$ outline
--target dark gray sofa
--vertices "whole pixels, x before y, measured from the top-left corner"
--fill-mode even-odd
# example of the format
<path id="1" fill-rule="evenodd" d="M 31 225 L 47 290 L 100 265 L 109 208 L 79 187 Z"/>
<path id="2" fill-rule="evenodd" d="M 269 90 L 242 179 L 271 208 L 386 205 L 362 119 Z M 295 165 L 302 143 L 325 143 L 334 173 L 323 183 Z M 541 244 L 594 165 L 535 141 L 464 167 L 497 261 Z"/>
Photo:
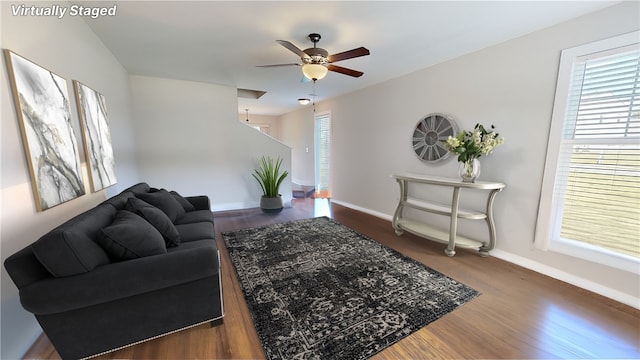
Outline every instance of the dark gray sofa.
<path id="1" fill-rule="evenodd" d="M 62 358 L 87 358 L 207 322 L 219 323 L 224 315 L 219 253 L 216 245 L 213 219 L 208 196 L 183 197 L 176 193 L 151 188 L 145 183 L 140 183 L 73 218 L 44 235 L 35 242 L 7 258 L 4 263 L 6 270 L 18 288 L 22 306 L 34 315 Z"/>

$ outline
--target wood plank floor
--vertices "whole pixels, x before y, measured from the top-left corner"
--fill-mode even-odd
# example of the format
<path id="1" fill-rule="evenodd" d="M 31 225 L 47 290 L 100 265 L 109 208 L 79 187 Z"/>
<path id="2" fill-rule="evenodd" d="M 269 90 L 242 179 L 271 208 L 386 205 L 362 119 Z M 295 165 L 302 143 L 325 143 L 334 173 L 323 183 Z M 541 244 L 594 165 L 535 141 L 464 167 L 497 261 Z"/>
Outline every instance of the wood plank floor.
<path id="1" fill-rule="evenodd" d="M 389 222 L 324 200 L 296 199 L 291 207 L 276 215 L 266 215 L 255 209 L 215 213 L 215 224 L 222 257 L 225 316 L 223 325 L 216 327 L 203 325 L 100 356 L 99 359 L 264 359 L 264 354 L 237 280 L 235 272 L 219 232 L 326 215 L 388 246 L 480 291 L 482 295 L 376 355 L 373 359 L 530 359 L 581 358 L 603 359 L 640 358 L 640 311 L 592 293 L 492 257 L 481 258 L 475 252 L 460 250 L 452 259 L 443 254 L 444 246 L 409 234 L 397 238 Z M 29 359 L 59 359 L 58 355 L 44 334 L 24 356 Z"/>

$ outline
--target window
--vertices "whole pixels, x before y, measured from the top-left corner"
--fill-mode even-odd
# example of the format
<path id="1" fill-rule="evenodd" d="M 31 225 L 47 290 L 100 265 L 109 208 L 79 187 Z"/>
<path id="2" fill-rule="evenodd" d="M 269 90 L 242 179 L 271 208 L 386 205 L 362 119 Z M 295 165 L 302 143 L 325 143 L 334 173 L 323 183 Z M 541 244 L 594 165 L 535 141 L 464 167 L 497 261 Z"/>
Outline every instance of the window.
<path id="1" fill-rule="evenodd" d="M 330 154 L 331 132 L 331 119 L 329 113 L 324 113 L 315 116 L 315 128 L 314 132 L 315 136 L 315 175 L 316 197 L 323 198 L 330 198 Z"/>
<path id="2" fill-rule="evenodd" d="M 639 32 L 628 34 L 562 51 L 552 120 L 535 241 L 538 248 L 554 250 L 626 270 L 636 272 L 640 263 L 640 61 Z"/>

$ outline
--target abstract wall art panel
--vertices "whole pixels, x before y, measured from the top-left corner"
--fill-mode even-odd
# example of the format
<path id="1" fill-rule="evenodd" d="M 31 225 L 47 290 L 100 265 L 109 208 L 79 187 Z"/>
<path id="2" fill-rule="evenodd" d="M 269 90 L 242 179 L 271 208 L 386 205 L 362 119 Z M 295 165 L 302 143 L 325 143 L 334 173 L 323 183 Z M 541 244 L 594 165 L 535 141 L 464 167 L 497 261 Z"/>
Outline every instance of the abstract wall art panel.
<path id="1" fill-rule="evenodd" d="M 83 131 L 83 137 L 86 157 L 88 161 L 89 177 L 91 181 L 91 190 L 95 192 L 115 184 L 117 182 L 115 174 L 115 163 L 107 114 L 105 98 L 102 94 L 77 81 L 73 81 L 79 113 Z"/>
<path id="2" fill-rule="evenodd" d="M 71 122 L 68 93 L 66 80 L 55 74 L 8 50 L 4 50 L 13 88 L 13 92 L 28 164 L 30 170 L 37 211 L 42 211 L 85 194 L 76 138 Z"/>

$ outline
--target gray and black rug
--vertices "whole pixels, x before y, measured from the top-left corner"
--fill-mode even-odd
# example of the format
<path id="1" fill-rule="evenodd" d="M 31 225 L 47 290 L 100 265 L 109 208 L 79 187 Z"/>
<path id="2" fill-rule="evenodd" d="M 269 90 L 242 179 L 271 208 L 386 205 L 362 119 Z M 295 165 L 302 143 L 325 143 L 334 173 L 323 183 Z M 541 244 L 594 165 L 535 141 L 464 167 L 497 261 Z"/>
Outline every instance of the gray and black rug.
<path id="1" fill-rule="evenodd" d="M 222 234 L 239 277 L 240 283 L 264 349 L 268 359 L 366 359 L 479 295 L 476 291 L 353 230 L 325 216 L 256 228 L 244 229 Z"/>

